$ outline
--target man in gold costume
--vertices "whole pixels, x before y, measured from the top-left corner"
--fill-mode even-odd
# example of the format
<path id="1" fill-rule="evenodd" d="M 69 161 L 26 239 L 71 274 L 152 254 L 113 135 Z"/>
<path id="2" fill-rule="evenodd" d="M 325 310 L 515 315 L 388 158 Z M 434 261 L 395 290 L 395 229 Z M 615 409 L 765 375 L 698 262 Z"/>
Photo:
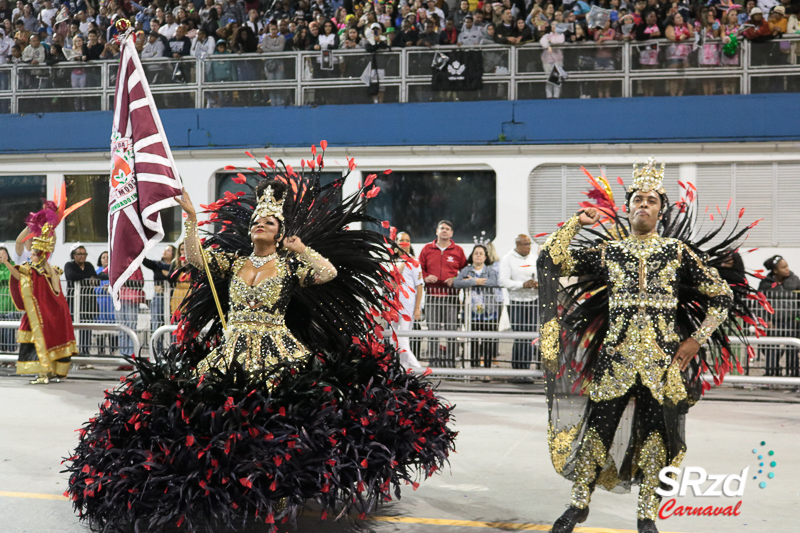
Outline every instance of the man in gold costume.
<path id="1" fill-rule="evenodd" d="M 633 483 L 640 486 L 638 505 L 638 532 L 657 533 L 655 521 L 660 503 L 658 474 L 664 466 L 680 464 L 686 449 L 683 434 L 686 410 L 699 398 L 698 353 L 717 327 L 725 321 L 732 301 L 732 290 L 690 245 L 678 239 L 663 237 L 657 230 L 669 206 L 662 184 L 663 166 L 658 170 L 651 159 L 643 168 L 634 170 L 634 183 L 627 189 L 626 203 L 630 228 L 627 237 L 615 228 L 608 237 L 582 247 L 569 246 L 583 226 L 590 228 L 600 222 L 604 211 L 590 207 L 578 213 L 548 238 L 537 261 L 544 299 L 540 300 L 542 317 L 541 346 L 550 412 L 549 441 L 552 461 L 558 473 L 574 482 L 570 506 L 554 524 L 553 533 L 569 533 L 588 516 L 591 494 L 597 485 L 615 492 L 627 491 Z M 569 304 L 559 299 L 559 277 L 576 277 L 579 284 L 590 277 L 601 281 L 606 299 L 600 307 L 590 293 L 578 296 Z M 703 303 L 704 316 L 696 321 L 682 320 L 681 298 L 695 294 Z"/>

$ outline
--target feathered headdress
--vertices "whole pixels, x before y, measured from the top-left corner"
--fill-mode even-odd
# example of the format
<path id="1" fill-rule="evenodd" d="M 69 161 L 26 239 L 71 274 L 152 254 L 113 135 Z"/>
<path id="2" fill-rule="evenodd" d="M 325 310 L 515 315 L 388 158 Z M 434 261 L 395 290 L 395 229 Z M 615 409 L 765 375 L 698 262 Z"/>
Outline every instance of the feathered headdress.
<path id="1" fill-rule="evenodd" d="M 30 214 L 26 217 L 25 222 L 31 234 L 25 240 L 33 239 L 32 248 L 49 254 L 54 251 L 56 241 L 55 230 L 60 223 L 70 214 L 91 200 L 90 198 L 81 201 L 66 209 L 66 184 L 62 183 L 61 188 L 56 190 L 52 201 L 45 201 L 43 207 L 40 211 Z"/>

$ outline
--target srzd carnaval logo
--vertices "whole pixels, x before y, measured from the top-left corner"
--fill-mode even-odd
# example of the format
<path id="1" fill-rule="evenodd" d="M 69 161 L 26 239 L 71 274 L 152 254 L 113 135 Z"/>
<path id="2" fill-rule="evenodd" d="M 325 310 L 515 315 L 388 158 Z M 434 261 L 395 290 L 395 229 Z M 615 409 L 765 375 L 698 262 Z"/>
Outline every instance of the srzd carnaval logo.
<path id="1" fill-rule="evenodd" d="M 685 506 L 678 505 L 675 496 L 685 496 L 690 487 L 695 497 L 723 497 L 734 498 L 743 496 L 749 467 L 745 467 L 740 474 L 722 475 L 708 474 L 703 467 L 688 467 L 681 469 L 674 467 L 666 467 L 659 472 L 659 480 L 669 488 L 660 487 L 655 490 L 659 495 L 670 499 L 663 503 L 659 510 L 659 518 L 666 519 L 675 516 L 739 516 L 742 504 L 741 499 L 727 505 Z M 705 488 L 701 486 L 711 480 L 710 485 Z"/>
<path id="2" fill-rule="evenodd" d="M 681 469 L 674 467 L 663 468 L 659 474 L 659 479 L 662 483 L 662 487 L 657 488 L 656 492 L 663 497 L 670 498 L 662 504 L 659 510 L 659 518 L 666 519 L 675 516 L 740 516 L 743 501 L 739 499 L 726 505 L 686 506 L 678 505 L 676 496 L 684 496 L 690 487 L 695 497 L 714 497 L 739 498 L 743 495 L 750 468 L 749 466 L 743 469 L 739 475 L 709 475 L 703 467 L 688 467 Z M 757 473 L 752 479 L 758 481 L 761 474 L 770 480 L 775 478 L 775 473 L 771 471 L 765 473 L 763 470 L 776 468 L 778 462 L 774 460 L 775 453 L 772 449 L 764 452 L 755 447 L 752 452 L 758 458 Z M 767 481 L 759 481 L 758 486 L 764 490 L 767 486 Z M 711 484 L 704 489 L 702 485 L 710 480 Z M 766 449 L 766 441 L 761 441 L 760 446 Z"/>

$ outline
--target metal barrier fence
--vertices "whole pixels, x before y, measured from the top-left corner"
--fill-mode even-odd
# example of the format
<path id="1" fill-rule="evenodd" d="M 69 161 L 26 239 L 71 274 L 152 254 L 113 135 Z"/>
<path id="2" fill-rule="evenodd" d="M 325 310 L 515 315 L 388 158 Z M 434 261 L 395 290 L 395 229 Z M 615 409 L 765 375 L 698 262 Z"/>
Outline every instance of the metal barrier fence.
<path id="1" fill-rule="evenodd" d="M 450 289 L 444 292 L 426 295 L 423 319 L 413 325 L 394 326 L 401 348 L 406 349 L 433 368 L 489 370 L 539 370 L 541 359 L 536 341 L 539 332 L 538 305 L 536 301 L 512 301 L 497 287 L 481 287 L 473 289 Z M 188 290 L 187 285 L 145 281 L 132 284 L 122 293 L 122 308 L 119 312 L 113 308 L 107 285 L 89 280 L 70 284 L 64 281 L 75 325 L 80 356 L 109 357 L 134 353 L 134 343 L 126 333 L 111 333 L 105 328 L 92 328 L 89 324 L 115 324 L 127 327 L 136 334 L 136 344 L 146 348 L 145 357 L 151 350 L 153 340 L 163 347 L 164 339 L 151 338 L 160 327 L 163 333 L 170 332 L 172 314 Z M 749 361 L 742 347 L 735 347 L 747 375 L 766 376 L 798 376 L 798 344 L 784 340 L 800 338 L 800 293 L 771 291 L 766 293 L 775 313 L 770 314 L 756 302 L 752 302 L 753 309 L 770 327 L 766 329 L 767 336 L 754 343 L 756 357 Z M 0 326 L 0 353 L 17 353 L 14 328 Z M 22 315 L 12 306 L 2 306 L 10 300 L 6 289 L 0 288 L 0 320 L 18 321 Z"/>
<path id="2" fill-rule="evenodd" d="M 721 53 L 722 41 L 707 41 L 697 47 L 661 41 L 569 44 L 552 46 L 561 57 L 560 65 L 570 75 L 558 91 L 548 90 L 547 78 L 555 63 L 543 61 L 543 49 L 536 42 L 516 47 L 493 45 L 471 48 L 483 52 L 483 88 L 478 91 L 431 91 L 432 61 L 437 54 L 462 48 L 444 45 L 433 49 L 413 47 L 376 53 L 374 66 L 380 81 L 380 95 L 373 97 L 367 91 L 373 56 L 361 50 L 333 50 L 331 62 L 323 61 L 319 52 L 288 52 L 261 54 L 212 55 L 205 58 L 143 60 L 143 66 L 157 104 L 161 109 L 186 108 L 346 104 L 407 102 L 545 99 L 549 97 L 569 98 L 800 92 L 800 71 L 797 67 L 798 39 L 795 35 L 762 43 L 743 42 L 738 54 L 731 59 Z M 62 62 L 51 66 L 15 64 L 0 65 L 0 114 L 104 110 L 112 109 L 117 69 L 116 59 L 76 65 Z"/>
<path id="3" fill-rule="evenodd" d="M 87 331 L 106 332 L 120 338 L 126 337 L 125 342 L 129 342 L 132 353 L 140 353 L 141 347 L 137 333 L 128 327 L 122 324 L 88 323 L 72 325 L 77 332 Z M 9 331 L 13 334 L 20 326 L 20 320 L 0 320 L 0 328 L 4 331 Z M 17 356 L 0 350 L 0 362 L 5 363 L 17 362 Z M 80 363 L 96 361 L 99 357 L 84 356 L 78 355 L 71 358 L 72 363 Z M 99 358 L 106 361 L 124 362 L 124 359 L 109 356 Z"/>

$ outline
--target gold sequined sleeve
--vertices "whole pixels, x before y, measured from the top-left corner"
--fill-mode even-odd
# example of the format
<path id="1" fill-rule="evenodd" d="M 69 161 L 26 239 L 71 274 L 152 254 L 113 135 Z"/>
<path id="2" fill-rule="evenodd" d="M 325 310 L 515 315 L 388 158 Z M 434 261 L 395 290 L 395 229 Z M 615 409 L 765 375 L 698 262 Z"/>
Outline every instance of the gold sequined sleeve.
<path id="1" fill-rule="evenodd" d="M 216 274 L 225 277 L 229 274 L 234 258 L 233 254 L 224 253 L 202 248 L 198 233 L 196 221 L 187 219 L 184 223 L 185 229 L 186 261 L 203 272 L 205 269 L 201 253 L 204 255 L 211 271 Z"/>
<path id="2" fill-rule="evenodd" d="M 325 283 L 333 279 L 337 276 L 337 270 L 329 261 L 311 248 L 307 247 L 304 252 L 296 255 L 299 265 L 296 271 L 296 275 L 301 286 L 305 286 Z"/>
<path id="3" fill-rule="evenodd" d="M 733 294 L 731 288 L 719 275 L 718 271 L 714 268 L 709 266 L 688 247 L 683 244 L 682 262 L 682 270 L 683 282 L 697 288 L 699 292 L 709 299 L 708 310 L 705 318 L 698 329 L 691 335 L 701 346 L 708 340 L 716 329 L 726 320 L 729 309 L 733 301 Z"/>
<path id="4" fill-rule="evenodd" d="M 564 223 L 562 227 L 548 237 L 540 252 L 540 259 L 544 253 L 551 259 L 554 264 L 560 266 L 560 276 L 580 276 L 599 267 L 602 259 L 600 249 L 596 248 L 576 250 L 570 250 L 570 243 L 579 232 L 581 228 L 578 215 L 574 215 Z"/>

